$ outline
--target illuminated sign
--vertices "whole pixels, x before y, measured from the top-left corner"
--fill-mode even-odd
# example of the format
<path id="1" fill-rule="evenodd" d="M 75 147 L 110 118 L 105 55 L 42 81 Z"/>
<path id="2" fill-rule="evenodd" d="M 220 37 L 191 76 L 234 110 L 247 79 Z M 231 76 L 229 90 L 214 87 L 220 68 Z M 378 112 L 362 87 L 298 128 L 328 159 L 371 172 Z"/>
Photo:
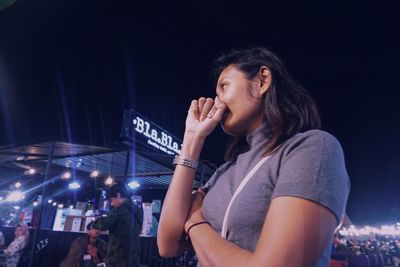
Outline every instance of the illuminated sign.
<path id="1" fill-rule="evenodd" d="M 141 135 L 141 139 L 149 145 L 159 150 L 171 155 L 179 154 L 182 148 L 182 144 L 180 140 L 169 133 L 160 127 L 145 118 L 133 110 L 125 111 L 124 118 L 124 125 L 121 132 L 122 137 L 128 138 L 131 140 L 137 139 Z"/>

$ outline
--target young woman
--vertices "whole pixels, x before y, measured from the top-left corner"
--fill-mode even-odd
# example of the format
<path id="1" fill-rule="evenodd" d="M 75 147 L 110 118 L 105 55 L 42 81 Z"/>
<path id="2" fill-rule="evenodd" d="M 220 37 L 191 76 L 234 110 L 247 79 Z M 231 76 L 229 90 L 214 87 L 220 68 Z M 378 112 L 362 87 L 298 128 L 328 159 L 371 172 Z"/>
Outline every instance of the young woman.
<path id="1" fill-rule="evenodd" d="M 334 232 L 344 216 L 345 206 L 349 191 L 349 181 L 340 144 L 332 135 L 320 130 L 319 116 L 314 102 L 305 90 L 294 81 L 279 58 L 264 47 L 233 51 L 217 60 L 218 79 L 215 99 L 201 97 L 191 102 L 187 117 L 182 151 L 174 161 L 176 168 L 163 206 L 157 239 L 160 255 L 166 257 L 176 256 L 192 245 L 197 255 L 201 266 L 250 266 L 295 267 L 328 266 L 330 247 Z M 192 195 L 193 180 L 195 175 L 196 165 L 206 138 L 220 122 L 226 134 L 233 136 L 233 140 L 226 153 L 227 162 L 221 166 L 202 189 Z"/>

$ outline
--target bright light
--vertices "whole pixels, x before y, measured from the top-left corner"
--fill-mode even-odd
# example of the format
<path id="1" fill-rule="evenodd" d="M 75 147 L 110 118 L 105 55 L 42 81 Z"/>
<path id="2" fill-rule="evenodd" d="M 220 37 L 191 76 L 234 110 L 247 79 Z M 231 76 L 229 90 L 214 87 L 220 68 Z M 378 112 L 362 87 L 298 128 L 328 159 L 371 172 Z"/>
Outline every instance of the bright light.
<path id="1" fill-rule="evenodd" d="M 60 209 L 61 209 L 65 206 L 63 204 L 59 204 L 58 207 Z"/>
<path id="2" fill-rule="evenodd" d="M 54 201 L 51 199 L 49 199 L 48 202 L 50 204 Z"/>
<path id="3" fill-rule="evenodd" d="M 61 176 L 61 179 L 65 180 L 69 180 L 72 176 L 70 172 L 68 171 L 64 172 Z"/>
<path id="4" fill-rule="evenodd" d="M 28 174 L 31 175 L 35 174 L 36 172 L 37 171 L 33 168 L 31 168 L 28 170 Z"/>
<path id="5" fill-rule="evenodd" d="M 98 177 L 99 173 L 99 171 L 95 170 L 93 170 L 90 175 L 90 177 L 94 178 Z"/>
<path id="6" fill-rule="evenodd" d="M 105 180 L 105 185 L 110 186 L 114 183 L 114 179 L 110 176 Z"/>
<path id="7" fill-rule="evenodd" d="M 7 201 L 12 202 L 16 202 L 22 200 L 24 197 L 23 193 L 19 191 L 13 191 L 15 192 L 11 192 L 7 197 Z"/>
<path id="8" fill-rule="evenodd" d="M 18 161 L 22 161 L 26 159 L 26 157 L 24 156 L 17 156 L 16 159 Z"/>
<path id="9" fill-rule="evenodd" d="M 140 184 L 136 181 L 130 181 L 132 182 L 128 183 L 129 188 L 134 189 L 138 188 L 139 186 L 140 188 Z"/>
<path id="10" fill-rule="evenodd" d="M 34 207 L 38 206 L 38 202 L 36 201 L 34 201 L 33 204 Z"/>
<path id="11" fill-rule="evenodd" d="M 0 195 L 0 201 L 4 200 L 3 199 L 2 195 L 1 197 Z"/>
<path id="12" fill-rule="evenodd" d="M 72 205 L 70 205 L 69 208 L 72 209 L 75 207 Z"/>
<path id="13" fill-rule="evenodd" d="M 20 188 L 21 187 L 21 183 L 20 182 L 16 182 L 15 185 L 16 188 Z"/>
<path id="14" fill-rule="evenodd" d="M 13 208 L 17 210 L 21 209 L 20 208 L 20 206 L 14 206 Z"/>
<path id="15" fill-rule="evenodd" d="M 81 187 L 79 183 L 77 182 L 73 182 L 69 184 L 68 187 L 70 190 L 75 190 L 80 188 Z"/>
<path id="16" fill-rule="evenodd" d="M 57 202 L 53 202 L 52 205 L 55 206 L 57 205 Z"/>

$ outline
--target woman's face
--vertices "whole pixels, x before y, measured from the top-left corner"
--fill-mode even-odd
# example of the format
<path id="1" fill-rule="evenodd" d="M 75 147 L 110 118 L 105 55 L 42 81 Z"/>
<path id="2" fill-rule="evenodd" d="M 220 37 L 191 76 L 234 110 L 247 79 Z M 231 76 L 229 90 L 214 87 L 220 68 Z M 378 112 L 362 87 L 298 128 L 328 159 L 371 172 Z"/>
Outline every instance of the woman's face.
<path id="1" fill-rule="evenodd" d="M 227 107 L 221 123 L 223 128 L 226 133 L 235 136 L 242 136 L 247 134 L 254 130 L 261 124 L 264 117 L 262 106 L 262 99 L 259 84 L 259 79 L 255 78 L 253 81 L 249 81 L 246 77 L 244 73 L 232 65 L 231 65 L 223 70 L 218 79 L 216 92 L 220 101 L 224 103 Z"/>
<path id="2" fill-rule="evenodd" d="M 21 236 L 22 232 L 21 228 L 19 227 L 18 226 L 15 230 L 15 236 L 17 237 Z"/>

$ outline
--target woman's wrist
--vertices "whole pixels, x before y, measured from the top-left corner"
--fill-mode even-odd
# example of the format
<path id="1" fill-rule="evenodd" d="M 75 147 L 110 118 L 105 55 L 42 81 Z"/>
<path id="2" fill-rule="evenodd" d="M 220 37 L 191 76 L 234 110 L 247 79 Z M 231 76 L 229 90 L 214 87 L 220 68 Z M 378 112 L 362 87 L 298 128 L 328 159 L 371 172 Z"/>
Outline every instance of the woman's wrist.
<path id="1" fill-rule="evenodd" d="M 187 222 L 185 225 L 185 233 L 189 236 L 191 230 L 196 227 L 204 224 L 210 225 L 210 223 L 203 219 L 204 220 L 200 220 L 196 222 Z"/>
<path id="2" fill-rule="evenodd" d="M 205 138 L 196 135 L 186 134 L 185 134 L 183 142 L 182 150 L 181 151 L 180 156 L 191 159 L 192 160 L 198 160 L 200 157 L 201 151 L 203 147 L 205 140 Z"/>

